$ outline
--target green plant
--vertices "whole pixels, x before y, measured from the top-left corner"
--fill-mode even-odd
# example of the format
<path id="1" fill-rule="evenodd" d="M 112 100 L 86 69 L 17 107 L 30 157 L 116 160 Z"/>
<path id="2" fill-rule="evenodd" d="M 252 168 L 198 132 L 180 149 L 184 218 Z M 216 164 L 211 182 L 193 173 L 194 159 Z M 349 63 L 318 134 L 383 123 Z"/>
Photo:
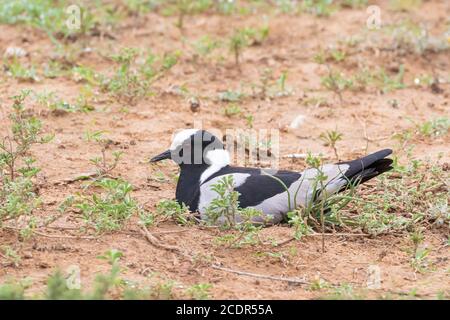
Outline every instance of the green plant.
<path id="1" fill-rule="evenodd" d="M 252 45 L 258 45 L 265 41 L 269 34 L 269 29 L 268 24 L 258 29 L 248 28 L 236 29 L 233 34 L 229 39 L 229 50 L 233 53 L 236 66 L 240 67 L 240 58 L 244 49 L 245 48 Z"/>
<path id="2" fill-rule="evenodd" d="M 113 142 L 109 139 L 104 137 L 104 131 L 97 131 L 93 132 L 86 132 L 85 137 L 87 141 L 92 141 L 96 143 L 100 147 L 101 153 L 101 157 L 96 157 L 89 160 L 95 165 L 98 177 L 108 176 L 116 167 L 123 153 L 124 152 L 118 151 L 113 151 L 111 154 L 112 158 L 113 158 L 111 162 L 108 161 L 107 151 L 110 147 Z"/>
<path id="3" fill-rule="evenodd" d="M 386 25 L 382 30 L 387 34 L 387 38 L 380 38 L 381 43 L 376 46 L 386 48 L 393 50 L 398 54 L 412 54 L 423 55 L 428 52 L 442 52 L 448 50 L 450 46 L 448 38 L 445 33 L 435 36 L 433 36 L 427 28 L 423 24 L 419 24 L 409 19 L 406 19 L 391 25 Z"/>
<path id="4" fill-rule="evenodd" d="M 206 35 L 201 37 L 198 40 L 193 43 L 193 46 L 197 54 L 202 57 L 206 56 L 213 52 L 215 49 L 220 47 L 221 43 L 217 40 L 213 39 L 209 36 Z"/>
<path id="5" fill-rule="evenodd" d="M 368 194 L 361 199 L 356 199 L 348 209 L 354 210 L 354 214 L 350 216 L 351 220 L 348 225 L 357 226 L 366 232 L 375 235 L 384 233 L 417 230 L 418 226 L 433 224 L 447 227 L 450 217 L 444 210 L 438 208 L 445 208 L 448 202 L 449 192 L 445 182 L 441 177 L 445 174 L 441 165 L 419 162 L 415 162 L 407 166 L 394 165 L 394 171 L 401 174 L 400 179 L 389 179 L 389 173 L 379 177 L 377 186 Z"/>
<path id="6" fill-rule="evenodd" d="M 94 95 L 92 88 L 88 83 L 81 88 L 75 104 L 77 111 L 86 112 L 94 111 L 96 109 L 95 108 L 92 102 Z"/>
<path id="7" fill-rule="evenodd" d="M 211 187 L 211 190 L 217 193 L 218 197 L 212 200 L 209 206 L 206 211 L 207 216 L 210 221 L 214 224 L 220 219 L 225 219 L 224 224 L 225 223 L 229 226 L 233 226 L 236 224 L 236 220 L 238 213 L 238 201 L 239 193 L 236 191 L 234 191 L 234 186 L 233 175 L 222 177 L 219 182 L 215 184 Z"/>
<path id="8" fill-rule="evenodd" d="M 287 71 L 283 71 L 280 77 L 277 81 L 277 83 L 279 87 L 279 92 L 282 93 L 287 93 L 288 91 L 286 87 L 287 75 Z"/>
<path id="9" fill-rule="evenodd" d="M 342 0 L 341 2 L 341 6 L 344 7 L 354 8 L 358 8 L 366 6 L 368 2 L 368 0 Z"/>
<path id="10" fill-rule="evenodd" d="M 304 0 L 301 4 L 301 9 L 306 12 L 313 14 L 320 17 L 326 17 L 330 15 L 335 10 L 333 6 L 333 0 Z"/>
<path id="11" fill-rule="evenodd" d="M 321 49 L 315 56 L 314 58 L 317 63 L 323 64 L 326 62 L 334 62 L 338 63 L 343 61 L 347 58 L 347 53 L 344 49 L 340 48 L 336 48 L 332 47 L 333 48 L 328 48 L 324 50 Z"/>
<path id="12" fill-rule="evenodd" d="M 192 297 L 193 299 L 198 300 L 206 300 L 210 299 L 210 292 L 209 292 L 212 287 L 212 285 L 208 283 L 200 283 L 191 286 L 186 290 L 188 295 Z"/>
<path id="13" fill-rule="evenodd" d="M 408 11 L 418 7 L 422 4 L 422 0 L 390 0 L 389 3 L 390 7 L 394 10 L 403 11 Z"/>
<path id="14" fill-rule="evenodd" d="M 413 244 L 413 247 L 411 251 L 411 265 L 416 272 L 424 273 L 427 269 L 429 265 L 427 258 L 429 251 L 427 248 L 420 247 L 424 239 L 422 228 L 414 226 L 414 230 L 410 232 L 410 238 Z"/>
<path id="15" fill-rule="evenodd" d="M 43 75 L 45 77 L 51 79 L 53 79 L 64 76 L 69 73 L 68 72 L 66 66 L 65 66 L 57 60 L 50 60 L 48 63 L 44 64 Z"/>
<path id="16" fill-rule="evenodd" d="M 440 118 L 429 120 L 422 123 L 417 123 L 411 120 L 414 126 L 410 128 L 397 133 L 393 135 L 393 138 L 398 140 L 403 149 L 408 143 L 417 139 L 426 138 L 428 139 L 433 138 L 438 138 L 447 135 L 450 127 L 450 123 L 448 117 L 440 117 Z"/>
<path id="17" fill-rule="evenodd" d="M 235 104 L 229 104 L 224 110 L 224 112 L 225 116 L 230 117 L 232 117 L 241 114 L 241 109 L 239 105 Z"/>
<path id="18" fill-rule="evenodd" d="M 208 0 L 175 0 L 175 2 L 174 6 L 175 6 L 178 13 L 178 20 L 176 26 L 181 29 L 183 29 L 184 25 L 184 19 L 186 15 L 188 15 L 205 11 L 205 10 L 209 9 L 212 4 L 212 2 Z"/>
<path id="19" fill-rule="evenodd" d="M 43 298 L 49 300 L 98 300 L 107 298 L 109 293 L 115 288 L 119 288 L 123 286 L 124 282 L 119 276 L 122 269 L 121 268 L 119 262 L 120 258 L 123 256 L 122 252 L 115 249 L 111 249 L 106 252 L 97 258 L 107 260 L 111 267 L 109 273 L 96 275 L 91 292 L 83 293 L 81 288 L 73 288 L 69 287 L 67 279 L 60 270 L 56 270 L 47 280 L 47 287 L 45 292 Z"/>
<path id="20" fill-rule="evenodd" d="M 0 300 L 22 300 L 26 299 L 24 294 L 27 287 L 27 285 L 24 281 L 20 282 L 12 281 L 14 280 L 10 280 L 5 283 L 0 285 Z"/>
<path id="21" fill-rule="evenodd" d="M 234 57 L 235 65 L 239 67 L 240 65 L 240 59 L 241 53 L 244 48 L 248 46 L 248 38 L 246 33 L 242 30 L 236 30 L 229 40 L 229 47 L 230 51 L 234 54 Z"/>
<path id="22" fill-rule="evenodd" d="M 155 215 L 156 217 L 160 216 L 174 219 L 178 224 L 185 225 L 189 223 L 189 219 L 190 213 L 188 209 L 184 203 L 180 205 L 177 201 L 169 200 L 161 200 L 157 205 Z"/>
<path id="23" fill-rule="evenodd" d="M 47 280 L 47 287 L 44 295 L 45 299 L 50 300 L 82 300 L 82 293 L 80 289 L 69 288 L 67 284 L 67 280 L 61 271 L 57 269 Z"/>
<path id="24" fill-rule="evenodd" d="M 22 93 L 13 97 L 14 100 L 12 108 L 13 110 L 9 117 L 11 122 L 11 134 L 3 138 L 0 144 L 0 227 L 3 221 L 17 218 L 23 215 L 28 215 L 39 206 L 40 200 L 35 191 L 35 185 L 34 180 L 40 169 L 34 165 L 36 161 L 31 155 L 30 149 L 33 145 L 47 143 L 54 137 L 49 135 L 45 136 L 42 133 L 42 124 L 40 120 L 34 116 L 30 116 L 24 104 L 26 98 L 30 92 L 28 91 L 22 91 Z"/>
<path id="25" fill-rule="evenodd" d="M 331 289 L 329 294 L 325 297 L 325 299 L 332 300 L 360 300 L 364 298 L 364 297 L 365 296 L 358 292 L 355 292 L 355 290 L 352 285 L 347 283 L 344 283 Z"/>
<path id="26" fill-rule="evenodd" d="M 238 5 L 236 1 L 222 0 L 217 0 L 219 1 L 215 1 L 216 9 L 217 10 L 221 13 L 230 15 L 236 11 L 237 11 L 238 7 L 237 5 Z"/>
<path id="27" fill-rule="evenodd" d="M 336 159 L 339 160 L 339 157 L 337 149 L 336 144 L 338 141 L 342 140 L 342 134 L 340 133 L 336 130 L 331 130 L 320 134 L 320 139 L 324 142 L 325 146 L 329 146 L 333 149 Z"/>
<path id="28" fill-rule="evenodd" d="M 217 193 L 217 197 L 212 200 L 206 210 L 207 221 L 211 224 L 219 224 L 226 229 L 234 228 L 243 231 L 248 231 L 252 232 L 258 228 L 254 225 L 259 224 L 253 221 L 255 217 L 260 217 L 263 215 L 260 211 L 253 208 L 245 208 L 243 209 L 239 208 L 239 192 L 234 190 L 234 181 L 232 175 L 222 177 L 216 184 L 211 185 L 211 190 Z"/>
<path id="29" fill-rule="evenodd" d="M 122 99 L 131 104 L 135 103 L 136 99 L 144 95 L 147 88 L 148 83 L 139 78 L 138 73 L 130 67 L 138 55 L 137 49 L 131 48 L 125 48 L 117 55 L 112 56 L 112 59 L 120 65 L 114 76 L 103 83 L 103 87 L 112 92 L 120 100 Z"/>
<path id="30" fill-rule="evenodd" d="M 252 85 L 252 89 L 254 90 L 253 95 L 255 96 L 259 95 L 263 99 L 268 98 L 266 97 L 272 98 L 291 95 L 292 91 L 291 89 L 287 88 L 286 84 L 287 78 L 287 71 L 283 71 L 280 76 L 276 81 L 272 81 L 273 73 L 271 69 L 264 69 L 260 74 L 260 83 L 256 85 Z"/>
<path id="31" fill-rule="evenodd" d="M 126 8 L 131 14 L 136 15 L 145 14 L 154 10 L 158 8 L 163 2 L 164 1 L 158 0 L 123 0 L 124 4 Z"/>
<path id="32" fill-rule="evenodd" d="M 119 53 L 111 57 L 119 66 L 112 78 L 103 77 L 101 84 L 102 89 L 110 92 L 120 101 L 124 101 L 130 104 L 135 104 L 137 100 L 149 94 L 148 90 L 150 89 L 151 84 L 160 78 L 178 62 L 180 52 L 166 53 L 162 57 L 149 53 L 145 58 L 143 63 L 139 64 L 136 59 L 141 55 L 136 48 L 124 48 Z"/>
<path id="33" fill-rule="evenodd" d="M 49 109 L 53 114 L 58 115 L 63 114 L 69 112 L 87 112 L 92 111 L 96 108 L 89 102 L 93 94 L 89 87 L 86 86 L 81 89 L 78 97 L 76 103 L 72 104 L 58 97 L 55 92 L 49 92 L 35 93 L 34 97 L 37 103 Z"/>
<path id="34" fill-rule="evenodd" d="M 428 268 L 430 263 L 429 262 L 427 258 L 428 255 L 430 251 L 426 248 L 417 248 L 414 253 L 413 257 L 411 259 L 411 265 L 414 269 L 416 272 L 425 273 Z"/>
<path id="35" fill-rule="evenodd" d="M 141 211 L 137 214 L 139 214 L 139 222 L 140 224 L 145 226 L 146 227 L 153 225 L 155 222 L 155 217 L 152 213 L 145 211 Z"/>
<path id="36" fill-rule="evenodd" d="M 38 82 L 40 79 L 34 66 L 26 67 L 21 63 L 17 57 L 11 58 L 3 58 L 3 64 L 5 69 L 8 75 L 22 82 Z"/>
<path id="37" fill-rule="evenodd" d="M 17 253 L 18 252 L 11 247 L 12 246 L 2 245 L 0 248 L 0 249 L 3 253 L 2 257 L 6 258 L 10 263 L 16 267 L 17 267 L 20 265 L 21 261 L 21 256 Z"/>
<path id="38" fill-rule="evenodd" d="M 405 88 L 405 84 L 403 83 L 404 71 L 404 67 L 405 66 L 401 65 L 398 72 L 394 77 L 389 77 L 383 69 L 380 69 L 372 76 L 376 86 L 380 88 L 383 93 L 387 93 L 398 89 L 402 89 Z"/>
<path id="39" fill-rule="evenodd" d="M 248 128 L 253 128 L 254 118 L 255 117 L 251 114 L 249 114 L 245 116 L 246 123 Z"/>
<path id="40" fill-rule="evenodd" d="M 317 63 L 325 66 L 328 72 L 328 75 L 321 78 L 321 82 L 323 86 L 327 89 L 332 90 L 339 98 L 341 105 L 343 105 L 343 101 L 342 92 L 347 89 L 353 87 L 353 81 L 347 78 L 340 72 L 333 70 L 326 60 L 326 59 L 322 53 L 318 53 L 320 54 L 315 55 L 314 60 Z"/>
<path id="41" fill-rule="evenodd" d="M 417 251 L 418 248 L 421 243 L 423 242 L 424 238 L 423 231 L 419 228 L 415 230 L 413 230 L 410 234 L 410 238 L 414 245 L 414 251 Z"/>
<path id="42" fill-rule="evenodd" d="M 439 118 L 427 121 L 421 124 L 416 125 L 418 134 L 419 134 L 426 137 L 435 137 L 444 136 L 449 133 L 448 132 L 450 128 L 450 122 L 449 118 L 444 117 L 440 117 L 442 118 Z"/>
<path id="43" fill-rule="evenodd" d="M 36 101 L 41 105 L 47 108 L 53 112 L 53 113 L 66 112 L 75 112 L 77 108 L 73 105 L 63 100 L 58 99 L 55 92 L 43 92 L 41 93 L 36 93 L 35 96 Z"/>
<path id="44" fill-rule="evenodd" d="M 70 206 L 79 210 L 86 222 L 93 226 L 99 232 L 112 231 L 120 229 L 125 221 L 129 219 L 133 214 L 144 215 L 144 210 L 131 196 L 132 187 L 127 181 L 103 178 L 94 182 L 89 186 L 97 187 L 101 189 L 104 193 L 95 193 L 88 195 L 81 193 L 76 194 L 74 198 L 70 201 Z"/>
<path id="45" fill-rule="evenodd" d="M 174 295 L 173 290 L 175 283 L 173 280 L 168 280 L 164 281 L 160 281 L 151 287 L 151 297 L 154 299 L 168 300 L 173 298 Z"/>
<path id="46" fill-rule="evenodd" d="M 296 190 L 292 193 L 283 182 L 274 176 L 270 176 L 278 181 L 284 188 L 288 195 L 288 205 L 289 211 L 287 215 L 288 221 L 294 228 L 294 238 L 299 239 L 303 236 L 313 232 L 314 229 L 318 229 L 322 233 L 340 226 L 344 226 L 352 220 L 343 216 L 343 209 L 354 199 L 355 187 L 356 182 L 348 182 L 347 190 L 345 192 L 329 191 L 328 183 L 334 177 L 328 177 L 323 169 L 322 158 L 308 153 L 306 161 L 314 175 L 307 179 L 307 182 L 302 180 L 299 184 Z M 304 183 L 308 183 L 308 195 L 304 203 L 297 203 L 298 194 Z M 322 248 L 324 251 L 324 237 L 322 237 Z"/>
<path id="47" fill-rule="evenodd" d="M 305 214 L 304 216 L 303 210 L 296 210 L 288 212 L 287 216 L 289 224 L 293 226 L 294 230 L 294 235 L 295 239 L 300 239 L 304 236 L 313 233 L 314 231 L 310 225 L 308 223 L 308 218 Z"/>
<path id="48" fill-rule="evenodd" d="M 83 2 L 84 6 L 80 6 L 80 15 L 73 18 L 79 19 L 79 25 L 73 28 L 68 28 L 67 24 L 68 18 L 72 17 L 68 14 L 67 9 L 72 3 L 65 0 L 61 0 L 56 2 L 52 0 L 36 0 L 32 1 L 22 0 L 9 0 L 4 2 L 0 8 L 0 23 L 7 24 L 24 24 L 44 31 L 50 38 L 54 42 L 58 44 L 57 39 L 75 39 L 80 36 L 92 34 L 95 29 L 105 29 L 115 25 L 120 18 L 120 13 L 110 4 L 94 1 L 96 2 L 88 3 Z"/>
<path id="49" fill-rule="evenodd" d="M 175 24 L 178 28 L 183 29 L 185 24 L 185 17 L 188 16 L 202 13 L 209 10 L 218 9 L 218 10 L 225 9 L 222 4 L 228 5 L 228 1 L 218 0 L 219 1 L 211 0 L 126 0 L 130 9 L 132 8 L 134 12 L 145 12 L 151 10 L 156 10 L 160 12 L 165 16 L 170 16 L 177 15 L 177 21 Z M 147 2 L 145 7 L 141 2 Z"/>
<path id="50" fill-rule="evenodd" d="M 323 279 L 319 277 L 318 277 L 312 281 L 309 287 L 309 290 L 314 291 L 318 291 L 323 289 L 327 289 L 331 287 L 331 286 L 328 282 Z"/>
<path id="51" fill-rule="evenodd" d="M 124 279 L 121 274 L 123 269 L 120 265 L 120 260 L 123 256 L 122 252 L 112 248 L 97 258 L 107 260 L 110 266 L 110 270 L 106 273 L 101 273 L 96 275 L 92 283 L 88 284 L 89 290 L 85 290 L 82 287 L 74 286 L 70 283 L 70 276 L 60 270 L 56 270 L 46 279 L 46 286 L 42 293 L 27 294 L 27 290 L 31 287 L 31 281 L 26 279 L 19 281 L 11 279 L 0 285 L 0 300 L 6 299 L 11 300 L 35 299 L 58 300 L 92 300 L 115 299 L 130 299 L 134 300 L 141 299 L 172 299 L 175 282 L 170 280 L 160 281 L 146 288 L 142 288 L 138 286 L 134 282 Z M 202 283 L 197 286 L 193 286 L 192 292 L 194 298 L 198 296 L 199 300 L 207 295 L 209 288 Z"/>
<path id="52" fill-rule="evenodd" d="M 227 102 L 239 102 L 243 96 L 243 94 L 242 93 L 237 91 L 228 90 L 220 93 L 219 94 L 219 100 Z"/>
<path id="53" fill-rule="evenodd" d="M 290 0 L 276 0 L 275 3 L 278 9 L 283 13 L 298 13 L 299 7 L 298 3 Z"/>

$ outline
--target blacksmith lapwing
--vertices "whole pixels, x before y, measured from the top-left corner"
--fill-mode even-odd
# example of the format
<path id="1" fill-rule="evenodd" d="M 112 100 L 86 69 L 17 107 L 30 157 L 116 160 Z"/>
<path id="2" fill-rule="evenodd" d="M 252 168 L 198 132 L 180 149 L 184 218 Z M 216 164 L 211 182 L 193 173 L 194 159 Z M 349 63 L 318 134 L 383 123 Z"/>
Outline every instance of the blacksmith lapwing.
<path id="1" fill-rule="evenodd" d="M 205 130 L 187 129 L 175 135 L 169 150 L 151 159 L 151 163 L 166 159 L 172 159 L 178 164 L 181 170 L 176 190 L 176 198 L 178 202 L 187 205 L 191 211 L 200 213 L 200 218 L 207 220 L 206 209 L 218 194 L 210 188 L 226 175 L 232 175 L 235 186 L 234 190 L 239 192 L 239 204 L 241 208 L 252 207 L 261 211 L 263 215 L 255 219 L 255 223 L 276 224 L 286 219 L 286 215 L 294 205 L 306 206 L 311 201 L 316 201 L 318 197 L 317 187 L 313 189 L 313 185 L 317 175 L 321 172 L 327 177 L 322 182 L 323 189 L 318 192 L 327 195 L 343 191 L 351 184 L 353 185 L 367 181 L 391 169 L 392 159 L 385 158 L 393 152 L 388 148 L 355 160 L 323 165 L 319 168 L 310 168 L 300 172 L 281 170 L 273 171 L 267 174 L 266 169 L 243 167 L 235 167 L 230 165 L 230 154 L 219 139 Z M 279 180 L 283 181 L 284 187 Z"/>

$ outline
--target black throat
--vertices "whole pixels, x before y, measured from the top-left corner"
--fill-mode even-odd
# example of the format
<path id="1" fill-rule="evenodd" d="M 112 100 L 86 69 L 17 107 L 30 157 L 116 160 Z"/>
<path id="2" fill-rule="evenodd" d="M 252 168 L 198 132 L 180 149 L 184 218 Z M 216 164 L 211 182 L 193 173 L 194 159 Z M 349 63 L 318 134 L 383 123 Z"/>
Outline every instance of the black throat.
<path id="1" fill-rule="evenodd" d="M 176 190 L 176 198 L 179 203 L 184 203 L 189 207 L 190 211 L 194 212 L 198 210 L 198 205 L 200 193 L 200 178 L 202 173 L 210 166 L 206 164 L 188 165 L 183 164 L 179 166 L 181 170 Z"/>

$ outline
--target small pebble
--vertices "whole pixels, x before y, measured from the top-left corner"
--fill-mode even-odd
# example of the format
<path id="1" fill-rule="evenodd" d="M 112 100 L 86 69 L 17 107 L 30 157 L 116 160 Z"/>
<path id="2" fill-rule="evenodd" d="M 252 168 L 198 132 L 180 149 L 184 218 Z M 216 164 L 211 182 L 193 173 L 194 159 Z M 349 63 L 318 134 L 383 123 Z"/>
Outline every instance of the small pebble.
<path id="1" fill-rule="evenodd" d="M 188 101 L 190 106 L 190 110 L 193 112 L 195 112 L 199 111 L 200 107 L 200 103 L 198 99 L 195 97 L 191 97 Z"/>
<path id="2" fill-rule="evenodd" d="M 27 55 L 27 53 L 23 48 L 17 47 L 9 47 L 5 50 L 4 55 L 5 58 L 18 57 L 23 57 Z"/>

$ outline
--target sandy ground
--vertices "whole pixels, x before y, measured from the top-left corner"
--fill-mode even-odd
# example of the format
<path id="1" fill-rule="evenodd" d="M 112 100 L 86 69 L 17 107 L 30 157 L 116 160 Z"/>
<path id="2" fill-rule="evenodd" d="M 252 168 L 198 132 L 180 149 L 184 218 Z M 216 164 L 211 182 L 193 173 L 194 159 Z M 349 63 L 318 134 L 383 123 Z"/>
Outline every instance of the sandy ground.
<path id="1" fill-rule="evenodd" d="M 216 100 L 219 91 L 238 90 L 251 82 L 258 82 L 260 70 L 272 68 L 276 80 L 284 70 L 288 71 L 287 85 L 293 94 L 273 99 L 245 98 L 239 103 L 243 114 L 253 114 L 255 129 L 280 129 L 280 154 L 314 152 L 334 161 L 334 153 L 319 140 L 320 132 L 336 129 L 344 135 L 337 145 L 341 159 L 349 159 L 383 148 L 391 148 L 403 163 L 407 162 L 406 152 L 392 136 L 418 123 L 449 115 L 450 87 L 448 82 L 441 85 L 442 92 L 436 93 L 428 88 L 411 85 L 417 75 L 434 73 L 448 80 L 450 67 L 449 52 L 419 54 L 399 54 L 395 51 L 373 49 L 365 26 L 367 15 L 364 9 L 341 9 L 327 19 L 304 14 L 300 16 L 278 14 L 241 16 L 201 15 L 186 18 L 183 34 L 174 25 L 177 17 L 163 17 L 152 12 L 142 17 L 125 19 L 114 34 L 116 39 L 89 37 L 70 45 L 75 46 L 82 44 L 92 50 L 81 55 L 78 64 L 92 67 L 98 72 L 110 73 L 112 62 L 103 57 L 124 47 L 135 47 L 160 53 L 170 50 L 182 50 L 181 61 L 153 86 L 154 96 L 142 99 L 135 105 L 125 105 L 100 93 L 94 103 L 96 110 L 88 113 L 70 113 L 58 116 L 30 101 L 34 111 L 42 117 L 46 132 L 55 132 L 54 141 L 32 149 L 42 170 L 39 176 L 39 194 L 45 203 L 36 213 L 39 217 L 55 214 L 59 203 L 69 195 L 81 190 L 81 182 L 63 183 L 64 179 L 93 170 L 89 159 L 99 154 L 98 146 L 83 139 L 85 131 L 104 130 L 115 143 L 112 149 L 124 151 L 124 155 L 114 173 L 132 183 L 135 188 L 133 195 L 151 210 L 160 199 L 173 199 L 176 184 L 170 177 L 177 173 L 177 166 L 168 162 L 150 166 L 148 158 L 166 149 L 175 130 L 192 126 L 200 121 L 204 128 L 247 128 L 244 117 L 227 117 L 222 113 L 226 103 Z M 136 219 L 131 219 L 122 231 L 105 235 L 95 240 L 35 236 L 29 241 L 19 242 L 16 234 L 6 230 L 0 231 L 1 244 L 13 247 L 22 257 L 19 267 L 4 262 L 0 272 L 0 282 L 10 277 L 33 279 L 38 288 L 55 268 L 65 269 L 72 264 L 80 266 L 83 283 L 89 283 L 96 273 L 108 271 L 109 265 L 95 257 L 113 247 L 123 252 L 124 277 L 145 284 L 155 272 L 163 279 L 175 280 L 181 289 L 196 283 L 212 283 L 211 298 L 264 299 L 308 299 L 325 296 L 325 291 L 312 291 L 306 286 L 233 274 L 208 267 L 209 260 L 231 269 L 275 276 L 297 277 L 310 281 L 319 278 L 336 285 L 347 283 L 363 289 L 367 298 L 407 293 L 414 289 L 426 299 L 450 289 L 449 264 L 450 252 L 444 245 L 448 238 L 442 232 L 426 231 L 425 243 L 431 250 L 429 257 L 435 268 L 423 274 L 414 272 L 406 249 L 411 246 L 407 235 L 388 235 L 371 238 L 359 237 L 326 237 L 326 252 L 321 252 L 321 239 L 317 237 L 306 238 L 277 247 L 266 245 L 233 249 L 214 244 L 221 231 L 179 226 L 169 221 L 152 228 L 152 232 L 177 229 L 181 232 L 159 235 L 165 243 L 176 246 L 199 258 L 194 264 L 173 253 L 153 247 L 137 232 Z M 313 57 L 319 50 L 352 36 L 361 36 L 368 47 L 356 46 L 344 61 L 336 65 L 348 73 L 362 65 L 393 70 L 404 64 L 407 88 L 383 94 L 374 90 L 343 92 L 343 106 L 336 95 L 321 86 L 320 80 L 327 70 L 314 62 Z M 225 47 L 219 50 L 224 58 L 220 63 L 213 60 L 194 61 L 191 47 L 185 43 L 206 34 L 220 38 L 230 35 L 236 26 L 261 26 L 265 17 L 270 27 L 269 37 L 262 45 L 249 47 L 243 53 L 240 72 L 234 65 L 233 59 Z M 7 124 L 6 112 L 11 104 L 11 96 L 26 88 L 36 91 L 56 91 L 59 96 L 74 102 L 82 85 L 67 76 L 25 84 L 3 74 L 0 79 L 1 129 L 3 135 Z M 20 46 L 30 54 L 24 60 L 41 66 L 55 55 L 53 45 L 44 33 L 28 27 L 0 25 L 0 52 L 11 46 Z M 425 1 L 421 8 L 408 12 L 389 11 L 386 1 L 376 1 L 383 9 L 383 23 L 392 23 L 407 18 L 425 23 L 432 32 L 438 33 L 448 27 L 449 4 L 444 1 Z M 449 162 L 450 147 L 448 135 L 433 139 L 415 139 L 411 155 L 416 159 L 428 159 Z M 282 241 L 291 237 L 293 232 L 288 226 L 276 226 L 261 231 L 262 239 L 272 238 Z M 184 86 L 200 97 L 200 109 L 194 113 L 185 97 L 172 93 L 175 86 Z M 369 268 L 373 264 L 381 269 L 381 289 L 366 290 Z M 301 171 L 306 166 L 303 160 L 281 159 L 280 167 Z M 64 229 L 79 224 L 73 213 L 58 220 L 54 225 Z M 297 129 L 288 128 L 292 120 L 299 115 L 305 116 L 305 121 Z M 326 106 L 316 106 L 307 101 L 313 97 L 321 97 L 327 101 Z M 70 234 L 73 230 L 47 229 L 47 234 Z M 161 172 L 168 178 L 161 182 L 153 178 Z M 381 38 L 381 32 L 373 32 L 370 37 Z M 391 102 L 397 100 L 396 108 Z"/>

